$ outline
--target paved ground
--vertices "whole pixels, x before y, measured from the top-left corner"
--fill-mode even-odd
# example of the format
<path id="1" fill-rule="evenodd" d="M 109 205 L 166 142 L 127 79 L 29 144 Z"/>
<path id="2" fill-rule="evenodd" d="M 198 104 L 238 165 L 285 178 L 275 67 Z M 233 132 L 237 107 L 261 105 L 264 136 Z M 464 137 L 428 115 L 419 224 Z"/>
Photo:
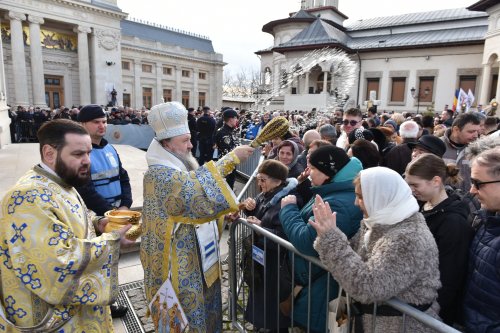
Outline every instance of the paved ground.
<path id="1" fill-rule="evenodd" d="M 29 169 L 40 161 L 39 148 L 38 143 L 25 143 L 21 144 L 12 144 L 0 149 L 0 196 L 1 198 L 9 188 Z M 145 152 L 130 146 L 118 145 L 114 145 L 118 152 L 122 161 L 123 166 L 128 172 L 131 179 L 132 192 L 134 201 L 133 207 L 142 207 L 143 198 L 142 181 L 144 173 L 147 169 L 147 165 L 145 159 Z M 119 266 L 119 284 L 124 285 L 129 283 L 143 280 L 144 274 L 139 258 L 138 247 L 136 246 L 127 253 L 123 253 L 120 259 Z M 145 304 L 143 296 L 138 290 L 130 292 L 128 296 L 132 298 L 133 302 L 136 306 L 136 314 L 140 316 L 145 313 Z M 227 242 L 228 232 L 229 231 L 225 230 L 220 243 L 221 247 L 221 257 L 225 258 L 228 252 Z M 223 272 L 223 304 L 227 304 L 227 291 L 228 287 L 227 274 L 227 266 L 222 266 L 226 268 Z M 123 322 L 121 319 L 114 319 L 115 333 L 126 333 L 127 331 Z M 224 332 L 234 332 L 230 328 L 226 312 L 225 319 Z M 243 184 L 235 183 L 235 192 L 238 193 L 241 189 Z M 150 330 L 147 320 L 143 318 L 146 325 L 146 329 Z"/>

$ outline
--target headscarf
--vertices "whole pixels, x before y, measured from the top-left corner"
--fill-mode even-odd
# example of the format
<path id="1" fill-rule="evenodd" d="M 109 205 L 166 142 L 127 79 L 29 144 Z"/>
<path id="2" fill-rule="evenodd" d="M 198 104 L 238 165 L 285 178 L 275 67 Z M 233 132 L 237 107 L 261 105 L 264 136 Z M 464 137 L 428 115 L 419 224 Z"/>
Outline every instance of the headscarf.
<path id="1" fill-rule="evenodd" d="M 409 217 L 419 211 L 419 206 L 409 186 L 397 172 L 385 167 L 374 167 L 360 171 L 360 178 L 363 201 L 368 217 L 363 220 L 366 226 L 369 230 L 365 235 L 365 244 L 367 244 L 371 231 L 371 227 L 377 224 L 382 225 L 390 225 L 398 223 Z"/>
<path id="2" fill-rule="evenodd" d="M 297 144 L 294 141 L 290 140 L 284 140 L 278 147 L 276 153 L 277 154 L 275 159 L 279 161 L 279 151 L 283 145 L 284 146 L 287 143 L 291 143 L 292 145 L 293 159 L 289 165 L 287 166 L 289 170 L 293 170 L 291 169 L 297 164 L 299 156 L 299 148 Z"/>

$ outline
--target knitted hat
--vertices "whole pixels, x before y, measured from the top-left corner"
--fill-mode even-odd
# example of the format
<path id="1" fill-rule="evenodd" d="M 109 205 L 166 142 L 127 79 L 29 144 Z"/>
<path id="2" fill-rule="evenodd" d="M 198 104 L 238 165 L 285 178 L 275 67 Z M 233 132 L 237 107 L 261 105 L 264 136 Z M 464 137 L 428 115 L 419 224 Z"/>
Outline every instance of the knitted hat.
<path id="1" fill-rule="evenodd" d="M 428 152 L 438 156 L 438 157 L 442 157 L 446 151 L 446 146 L 444 142 L 439 138 L 433 135 L 424 135 L 419 138 L 417 142 L 410 142 L 406 144 L 412 149 L 418 147 Z"/>
<path id="2" fill-rule="evenodd" d="M 94 104 L 89 104 L 91 105 L 86 105 L 82 108 L 78 114 L 77 119 L 78 122 L 87 122 L 95 119 L 102 118 L 106 118 L 106 116 L 101 106 Z"/>
<path id="3" fill-rule="evenodd" d="M 344 150 L 335 146 L 327 145 L 318 148 L 310 155 L 309 162 L 310 164 L 326 175 L 330 177 L 334 177 L 343 167 L 349 163 L 350 159 L 347 154 Z"/>
<path id="4" fill-rule="evenodd" d="M 168 103 L 163 103 L 153 106 L 148 116 L 148 121 L 156 133 L 156 138 L 159 140 L 167 139 L 181 135 L 190 133 L 187 116 L 188 113 L 185 107 L 179 102 L 166 102 Z"/>
<path id="5" fill-rule="evenodd" d="M 288 175 L 288 167 L 281 162 L 277 160 L 269 159 L 271 160 L 266 160 L 259 166 L 258 171 L 259 173 L 264 174 L 272 178 L 279 180 L 284 181 L 287 179 Z"/>

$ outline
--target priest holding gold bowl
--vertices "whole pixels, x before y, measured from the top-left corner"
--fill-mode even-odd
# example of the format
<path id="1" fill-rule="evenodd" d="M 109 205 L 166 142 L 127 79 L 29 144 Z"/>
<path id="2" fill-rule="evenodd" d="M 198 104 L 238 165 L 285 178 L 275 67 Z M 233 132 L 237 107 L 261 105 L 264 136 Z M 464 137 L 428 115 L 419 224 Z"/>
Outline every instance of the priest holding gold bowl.
<path id="1" fill-rule="evenodd" d="M 249 146 L 239 146 L 215 162 L 211 160 L 200 167 L 191 153 L 192 147 L 186 109 L 180 102 L 169 102 L 154 106 L 149 113 L 148 120 L 156 135 L 150 145 L 146 154 L 148 169 L 144 177 L 143 234 L 141 238 L 141 260 L 145 274 L 144 280 L 147 303 L 152 301 L 160 288 L 171 285 L 187 318 L 190 332 L 208 333 L 222 330 L 222 307 L 219 259 L 219 240 L 224 214 L 238 211 L 238 203 L 234 194 L 224 179 L 239 163 L 247 159 L 255 149 Z"/>
<path id="2" fill-rule="evenodd" d="M 142 214 L 140 212 L 127 210 L 112 210 L 105 213 L 105 217 L 106 217 L 108 221 L 104 227 L 104 232 L 110 232 L 121 229 L 123 227 L 128 224 L 132 225 L 130 229 L 125 233 L 125 237 L 129 240 L 134 241 L 141 235 L 142 231 L 142 225 L 140 222 L 141 216 Z"/>

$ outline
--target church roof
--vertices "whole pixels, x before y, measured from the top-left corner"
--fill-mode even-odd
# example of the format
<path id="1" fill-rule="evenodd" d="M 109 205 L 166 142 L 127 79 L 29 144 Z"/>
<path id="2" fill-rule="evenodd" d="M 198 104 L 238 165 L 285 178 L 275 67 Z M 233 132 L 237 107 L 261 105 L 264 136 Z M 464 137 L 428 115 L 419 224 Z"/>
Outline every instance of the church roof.
<path id="1" fill-rule="evenodd" d="M 380 35 L 363 37 L 351 38 L 347 44 L 348 47 L 355 50 L 368 50 L 389 48 L 420 47 L 426 47 L 434 45 L 452 44 L 461 43 L 459 44 L 472 43 L 476 43 L 483 40 L 488 28 L 486 25 L 480 26 L 459 28 L 438 30 L 432 30 L 403 33 L 388 35 Z"/>
<path id="2" fill-rule="evenodd" d="M 378 17 L 360 20 L 352 22 L 346 22 L 345 26 L 348 31 L 364 30 L 389 27 L 418 24 L 449 21 L 474 18 L 487 17 L 486 13 L 470 11 L 464 8 L 457 8 L 455 9 L 449 9 L 425 12 L 411 13 L 400 15 L 382 17 Z"/>
<path id="3" fill-rule="evenodd" d="M 108 3 L 102 2 L 98 0 L 91 0 L 91 4 L 97 7 L 100 7 L 105 9 L 117 11 L 122 12 L 122 11 L 118 6 Z"/>
<path id="4" fill-rule="evenodd" d="M 172 45 L 177 45 L 184 48 L 197 50 L 202 52 L 213 53 L 214 49 L 211 40 L 206 37 L 179 30 L 175 30 L 167 27 L 128 20 L 121 20 L 121 30 L 123 35 L 137 37 L 141 39 L 159 42 Z"/>
<path id="5" fill-rule="evenodd" d="M 463 8 L 443 10 L 419 13 L 413 13 L 394 16 L 373 18 L 354 22 L 341 27 L 328 20 L 317 18 L 291 39 L 273 48 L 272 51 L 280 52 L 329 46 L 330 47 L 340 47 L 352 52 L 356 50 L 363 51 L 396 48 L 415 48 L 462 44 L 474 44 L 483 43 L 488 29 L 487 14 L 480 12 L 474 12 Z M 272 50 L 266 49 L 257 52 L 257 54 L 267 53 Z M 440 23 L 448 22 L 444 25 Z"/>
<path id="6" fill-rule="evenodd" d="M 290 40 L 286 42 L 279 45 L 278 48 L 282 48 L 309 45 L 327 44 L 342 43 L 337 37 L 338 33 L 335 28 L 318 17 L 314 22 Z"/>
<path id="7" fill-rule="evenodd" d="M 473 11 L 485 11 L 493 6 L 498 4 L 498 0 L 481 0 L 466 8 Z"/>
<path id="8" fill-rule="evenodd" d="M 291 16 L 291 18 L 309 18 L 316 19 L 316 16 L 313 15 L 306 11 L 302 9 L 300 10 Z"/>

